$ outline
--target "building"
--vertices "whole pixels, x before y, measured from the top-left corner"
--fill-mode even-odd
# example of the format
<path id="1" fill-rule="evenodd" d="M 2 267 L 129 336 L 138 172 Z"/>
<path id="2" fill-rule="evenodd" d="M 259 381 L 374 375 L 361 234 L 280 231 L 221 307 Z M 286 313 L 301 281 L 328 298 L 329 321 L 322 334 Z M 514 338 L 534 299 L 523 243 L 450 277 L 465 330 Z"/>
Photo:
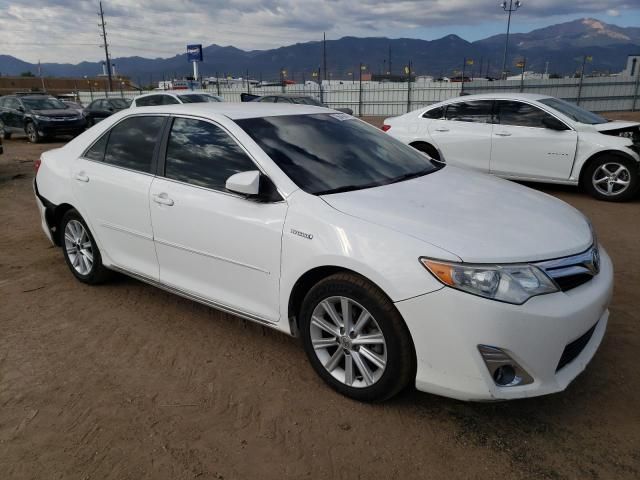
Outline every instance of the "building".
<path id="1" fill-rule="evenodd" d="M 626 68 L 621 72 L 620 76 L 626 77 L 630 77 L 635 78 L 639 74 L 640 70 L 640 53 L 635 55 L 629 55 L 627 59 Z"/>
<path id="2" fill-rule="evenodd" d="M 47 92 L 53 95 L 59 95 L 72 93 L 80 91 L 108 91 L 108 79 L 104 77 L 84 78 L 31 77 L 15 76 L 0 76 L 0 96 L 21 92 L 29 91 L 38 92 Z M 130 90 L 134 89 L 129 79 L 125 78 L 112 78 L 113 91 Z"/>

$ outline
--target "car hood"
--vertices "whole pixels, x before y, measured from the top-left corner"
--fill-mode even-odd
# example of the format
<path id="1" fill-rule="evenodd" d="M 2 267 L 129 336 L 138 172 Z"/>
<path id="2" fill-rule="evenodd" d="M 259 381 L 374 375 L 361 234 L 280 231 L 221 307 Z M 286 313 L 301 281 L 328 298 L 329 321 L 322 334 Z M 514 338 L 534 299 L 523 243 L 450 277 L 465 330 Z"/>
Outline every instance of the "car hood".
<path id="1" fill-rule="evenodd" d="M 613 121 L 605 123 L 592 125 L 597 131 L 602 132 L 613 130 L 631 128 L 640 126 L 640 123 L 631 121 Z"/>
<path id="2" fill-rule="evenodd" d="M 473 263 L 495 263 L 528 262 L 556 258 L 582 252 L 592 244 L 592 235 L 589 223 L 581 213 L 567 204 L 550 196 L 512 182 L 448 166 L 439 171 L 411 180 L 378 187 L 321 196 L 329 205 L 344 213 L 419 239 L 453 253 L 463 261 Z"/>
<path id="3" fill-rule="evenodd" d="M 68 109 L 53 109 L 37 110 L 33 110 L 33 113 L 39 115 L 57 117 L 77 117 L 77 112 L 70 108 Z"/>

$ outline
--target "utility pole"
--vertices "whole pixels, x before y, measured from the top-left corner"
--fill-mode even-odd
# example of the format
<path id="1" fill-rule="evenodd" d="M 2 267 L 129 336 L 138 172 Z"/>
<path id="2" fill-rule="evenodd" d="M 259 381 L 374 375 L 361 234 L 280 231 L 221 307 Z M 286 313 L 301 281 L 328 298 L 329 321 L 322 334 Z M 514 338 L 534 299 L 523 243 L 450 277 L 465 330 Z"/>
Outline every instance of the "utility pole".
<path id="1" fill-rule="evenodd" d="M 107 38 L 105 26 L 104 16 L 104 12 L 102 7 L 102 3 L 100 0 L 99 5 L 100 11 L 99 13 L 101 20 L 100 26 L 102 30 L 101 36 L 103 37 L 104 43 L 105 56 L 106 64 L 108 79 L 109 91 L 113 90 L 112 89 L 112 83 L 111 64 L 110 55 L 109 57 Z"/>
<path id="2" fill-rule="evenodd" d="M 323 32 L 323 62 L 324 80 L 327 80 L 327 67 L 326 48 L 326 33 Z"/>
<path id="3" fill-rule="evenodd" d="M 508 13 L 508 21 L 504 52 L 503 60 L 502 73 L 502 79 L 506 79 L 506 68 L 508 48 L 508 44 L 510 29 L 510 24 L 512 13 L 521 7 L 522 3 L 518 0 L 515 1 L 511 0 L 508 1 L 504 0 L 501 5 L 504 11 Z"/>

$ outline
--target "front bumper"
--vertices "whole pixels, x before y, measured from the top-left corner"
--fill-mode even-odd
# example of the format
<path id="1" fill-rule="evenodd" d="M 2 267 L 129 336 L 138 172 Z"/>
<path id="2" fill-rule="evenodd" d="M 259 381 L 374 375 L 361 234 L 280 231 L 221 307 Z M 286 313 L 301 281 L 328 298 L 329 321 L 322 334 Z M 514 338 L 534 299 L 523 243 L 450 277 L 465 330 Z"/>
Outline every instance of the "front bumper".
<path id="1" fill-rule="evenodd" d="M 396 303 L 411 333 L 416 350 L 417 363 L 416 388 L 422 391 L 464 400 L 493 400 L 523 398 L 563 391 L 577 375 L 582 372 L 595 353 L 605 333 L 609 313 L 608 309 L 613 287 L 613 269 L 611 261 L 605 250 L 601 248 L 601 271 L 592 280 L 569 291 L 534 297 L 522 305 L 512 305 L 478 297 L 446 287 L 434 292 Z M 532 384 L 503 388 L 496 385 L 487 368 L 478 349 L 478 345 L 496 346 L 509 354 L 533 379 Z M 571 362 L 557 371 L 558 364 L 566 346 L 583 335 L 595 325 L 595 329 L 587 344 Z"/>
<path id="2" fill-rule="evenodd" d="M 82 118 L 81 119 L 54 121 L 38 121 L 36 126 L 39 133 L 44 136 L 53 135 L 64 135 L 69 134 L 73 135 L 81 133 L 86 129 L 87 124 L 86 119 Z"/>

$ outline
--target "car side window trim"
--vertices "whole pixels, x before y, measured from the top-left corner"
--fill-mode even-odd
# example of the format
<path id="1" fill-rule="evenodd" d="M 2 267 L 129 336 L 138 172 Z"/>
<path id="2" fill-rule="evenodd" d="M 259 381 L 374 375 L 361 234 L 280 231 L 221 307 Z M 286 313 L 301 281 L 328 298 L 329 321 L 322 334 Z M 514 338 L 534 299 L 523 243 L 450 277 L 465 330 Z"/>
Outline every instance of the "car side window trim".
<path id="1" fill-rule="evenodd" d="M 172 126 L 175 120 L 179 118 L 189 119 L 201 121 L 212 124 L 227 134 L 231 140 L 237 144 L 259 172 L 266 177 L 273 183 L 281 200 L 266 202 L 263 203 L 273 204 L 283 202 L 285 197 L 254 157 L 246 148 L 229 130 L 219 123 L 211 119 L 192 115 L 171 115 L 164 130 L 162 139 L 159 143 L 158 155 L 157 176 L 167 181 L 189 186 L 220 194 L 251 201 L 253 200 L 244 195 L 194 184 L 166 177 L 166 161 L 168 144 Z"/>

